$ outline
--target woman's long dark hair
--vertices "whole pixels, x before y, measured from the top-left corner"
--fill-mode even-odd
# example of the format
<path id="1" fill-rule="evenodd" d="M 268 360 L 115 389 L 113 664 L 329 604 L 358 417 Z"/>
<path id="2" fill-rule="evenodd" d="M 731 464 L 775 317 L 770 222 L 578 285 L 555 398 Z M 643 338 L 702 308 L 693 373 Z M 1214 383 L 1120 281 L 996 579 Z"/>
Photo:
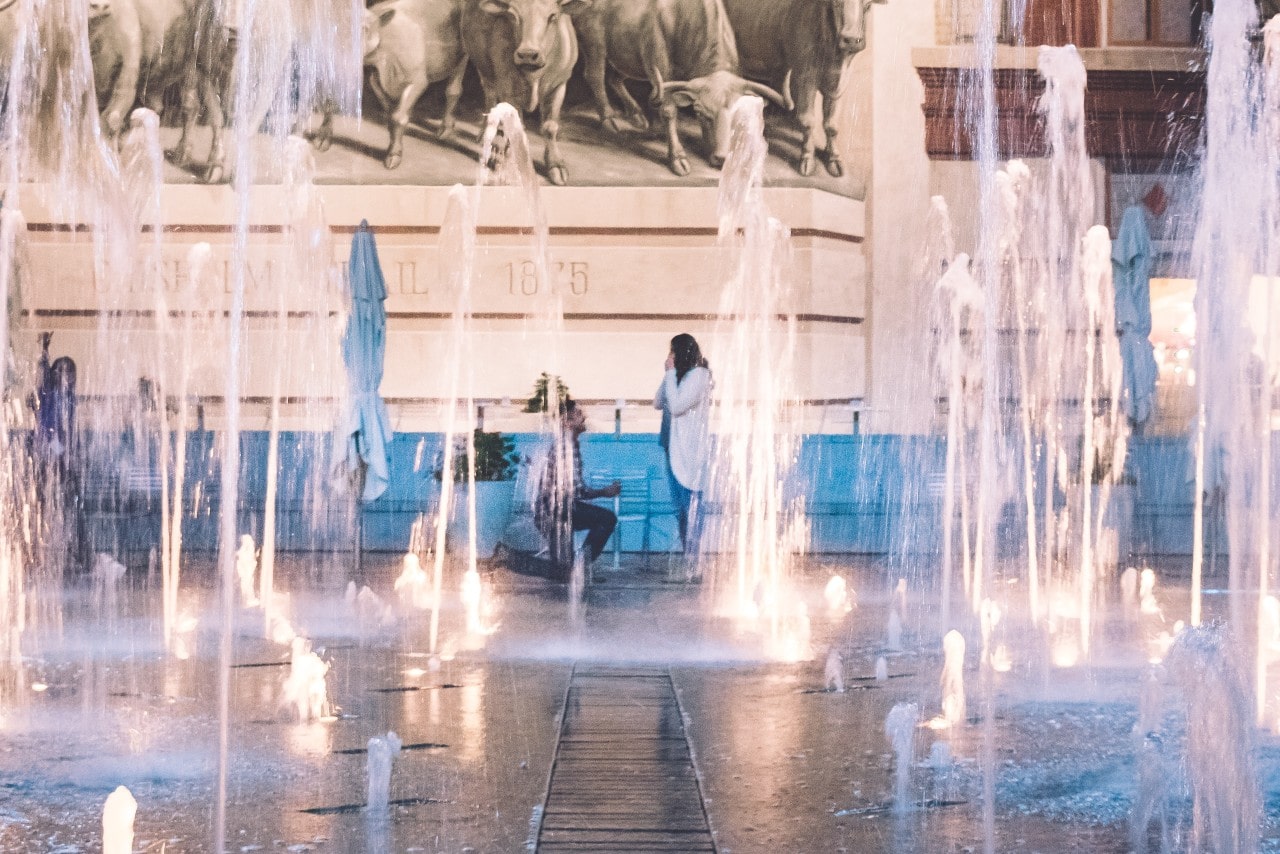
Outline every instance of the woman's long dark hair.
<path id="1" fill-rule="evenodd" d="M 699 345 L 692 335 L 683 333 L 674 337 L 671 341 L 671 351 L 674 357 L 674 364 L 678 382 L 682 381 L 686 374 L 695 367 L 709 368 L 709 364 L 702 354 Z"/>

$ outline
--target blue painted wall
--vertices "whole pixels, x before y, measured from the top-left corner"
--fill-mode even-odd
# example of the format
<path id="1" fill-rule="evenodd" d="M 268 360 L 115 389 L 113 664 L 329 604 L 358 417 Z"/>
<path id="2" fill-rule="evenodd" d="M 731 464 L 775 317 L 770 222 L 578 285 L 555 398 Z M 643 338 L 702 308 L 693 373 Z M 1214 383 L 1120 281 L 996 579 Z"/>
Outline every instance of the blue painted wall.
<path id="1" fill-rule="evenodd" d="M 937 552 L 941 528 L 941 481 L 945 448 L 938 438 L 889 435 L 809 436 L 801 444 L 791 489 L 805 497 L 812 552 L 905 555 Z M 281 435 L 278 528 L 282 550 L 349 549 L 354 541 L 353 507 L 336 497 L 328 470 L 329 435 L 289 432 Z M 1128 466 L 1137 481 L 1134 544 L 1138 553 L 1190 554 L 1193 487 L 1187 442 L 1178 438 L 1133 439 Z M 149 550 L 159 537 L 159 495 L 154 481 L 142 467 L 121 462 L 117 460 L 90 468 L 85 487 L 95 548 L 120 552 Z M 398 434 L 391 445 L 393 480 L 385 495 L 365 506 L 365 546 L 371 550 L 401 551 L 406 548 L 414 520 L 433 506 L 439 488 L 433 474 L 441 448 L 440 434 Z M 647 472 L 653 507 L 649 546 L 654 552 L 678 549 L 664 457 L 653 434 L 588 434 L 581 441 L 586 472 Z M 219 474 L 213 433 L 195 433 L 189 440 L 184 538 L 188 549 L 209 551 L 216 543 Z M 266 479 L 267 433 L 249 432 L 242 436 L 241 529 L 260 537 Z M 1019 508 L 1010 505 L 1002 522 L 1007 549 L 1019 540 Z M 623 550 L 634 551 L 641 547 L 642 525 L 622 525 Z M 523 434 L 514 436 L 518 452 L 528 453 L 537 437 Z"/>

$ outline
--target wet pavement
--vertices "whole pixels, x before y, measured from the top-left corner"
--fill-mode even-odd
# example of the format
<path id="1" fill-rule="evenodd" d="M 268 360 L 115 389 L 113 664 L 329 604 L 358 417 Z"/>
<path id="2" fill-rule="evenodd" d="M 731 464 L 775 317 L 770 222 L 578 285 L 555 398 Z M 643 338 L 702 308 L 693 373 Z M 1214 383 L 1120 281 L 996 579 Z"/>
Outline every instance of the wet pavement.
<path id="1" fill-rule="evenodd" d="M 950 730 L 916 729 L 906 801 L 894 808 L 894 759 L 884 723 L 895 703 L 917 702 L 922 722 L 939 714 L 941 657 L 930 599 L 909 590 L 901 649 L 886 648 L 890 577 L 879 563 L 809 559 L 799 572 L 809 605 L 812 659 L 790 663 L 767 660 L 751 630 L 709 614 L 703 587 L 669 582 L 665 574 L 607 573 L 575 612 L 561 587 L 495 570 L 486 573 L 492 635 L 467 634 L 460 604 L 442 608 L 438 669 L 428 653 L 428 613 L 396 601 L 393 562 L 373 566 L 366 580 L 382 606 L 347 601 L 345 564 L 332 558 L 282 567 L 290 620 L 328 665 L 329 715 L 303 724 L 282 700 L 289 650 L 260 636 L 260 611 L 237 614 L 228 753 L 227 851 L 348 852 L 469 851 L 982 852 L 988 834 L 995 852 L 1128 851 L 1143 739 L 1135 730 L 1148 650 L 1124 620 L 1109 621 L 1090 667 L 1052 668 L 1035 664 L 1030 642 L 1011 630 L 1014 663 L 1008 673 L 983 674 L 970 654 L 968 722 Z M 0 729 L 0 852 L 101 851 L 101 804 L 116 785 L 127 785 L 138 800 L 135 851 L 212 852 L 217 736 L 217 638 L 210 571 L 191 568 L 181 610 L 198 621 L 185 661 L 161 651 L 157 592 L 141 573 L 113 604 L 84 584 L 66 592 L 60 624 L 33 625 L 25 667 L 9 677 Z M 1174 851 L 1189 848 L 1190 810 L 1179 695 L 1171 689 L 1161 705 L 1161 798 Z M 405 742 L 392 771 L 389 814 L 382 820 L 366 812 L 366 744 L 391 730 Z M 1259 753 L 1264 790 L 1263 850 L 1280 850 L 1280 743 L 1264 735 Z M 836 571 L 859 593 L 850 613 L 825 611 L 821 590 Z M 828 651 L 834 647 L 846 691 L 828 690 Z M 1171 615 L 1183 606 L 1173 589 L 1156 593 Z M 994 807 L 984 816 L 985 786 L 995 793 Z M 881 656 L 889 679 L 873 678 Z"/>

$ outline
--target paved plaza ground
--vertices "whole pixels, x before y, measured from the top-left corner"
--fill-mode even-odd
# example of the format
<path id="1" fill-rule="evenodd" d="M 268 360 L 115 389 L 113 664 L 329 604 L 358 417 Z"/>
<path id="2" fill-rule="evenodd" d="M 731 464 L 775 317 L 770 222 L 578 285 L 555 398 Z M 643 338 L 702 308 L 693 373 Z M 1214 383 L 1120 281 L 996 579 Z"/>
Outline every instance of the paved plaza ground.
<path id="1" fill-rule="evenodd" d="M 1014 667 L 987 688 L 970 652 L 968 722 L 952 730 L 916 729 L 905 802 L 894 810 L 895 764 L 884 721 L 896 703 L 917 702 L 922 722 L 940 713 L 941 645 L 931 622 L 935 605 L 909 587 L 901 651 L 885 648 L 892 574 L 879 562 L 809 558 L 799 572 L 810 606 L 812 659 L 790 663 L 764 660 L 754 632 L 707 615 L 702 586 L 669 581 L 665 566 L 608 571 L 574 614 L 563 586 L 487 568 L 498 627 L 481 648 L 468 650 L 457 609 L 442 613 L 440 668 L 429 667 L 427 613 L 395 607 L 381 615 L 345 600 L 349 555 L 291 561 L 282 571 L 292 621 L 330 666 L 327 683 L 332 715 L 298 724 L 282 704 L 282 684 L 289 672 L 287 648 L 259 638 L 255 611 L 238 613 L 231 684 L 227 851 L 351 852 L 682 851 L 755 852 L 982 852 L 986 833 L 1000 852 L 1125 852 L 1144 739 L 1135 732 L 1138 688 L 1149 668 L 1118 641 L 1097 653 L 1092 666 L 1050 670 L 1027 664 L 1016 649 Z M 217 758 L 217 635 L 210 567 L 189 569 L 183 611 L 199 620 L 185 661 L 161 653 L 158 596 L 142 570 L 113 605 L 88 581 L 65 592 L 60 623 L 34 627 L 20 695 L 0 717 L 0 850 L 7 852 L 100 852 L 102 803 L 116 785 L 127 785 L 138 800 L 135 852 L 211 852 Z M 1179 697 L 1171 691 L 1164 706 L 1165 834 L 1185 851 L 1190 819 L 1180 747 Z M 382 821 L 365 814 L 367 740 L 392 730 L 405 742 L 392 774 L 390 815 Z M 837 572 L 857 591 L 857 607 L 833 616 L 823 610 L 822 589 Z M 365 581 L 388 604 L 398 558 L 371 559 Z M 1275 793 L 1266 797 L 1263 848 L 1278 851 Z M 1280 748 L 1272 741 L 1260 748 L 1265 781 L 1280 773 Z M 838 650 L 845 692 L 827 691 L 829 649 Z M 996 798 L 984 831 L 984 772 Z M 1174 592 L 1159 595 L 1170 613 L 1181 607 Z M 1156 820 L 1147 835 L 1156 852 L 1162 827 Z M 887 679 L 874 679 L 876 659 L 884 656 Z"/>

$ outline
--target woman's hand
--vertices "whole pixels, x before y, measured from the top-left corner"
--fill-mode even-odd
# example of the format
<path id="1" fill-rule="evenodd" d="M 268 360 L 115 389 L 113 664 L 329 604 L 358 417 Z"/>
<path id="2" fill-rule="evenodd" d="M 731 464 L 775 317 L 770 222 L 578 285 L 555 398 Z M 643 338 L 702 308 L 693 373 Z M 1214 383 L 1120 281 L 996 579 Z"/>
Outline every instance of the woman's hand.
<path id="1" fill-rule="evenodd" d="M 669 353 L 665 361 L 664 366 L 664 370 L 671 370 L 675 368 L 674 359 L 674 353 Z"/>

